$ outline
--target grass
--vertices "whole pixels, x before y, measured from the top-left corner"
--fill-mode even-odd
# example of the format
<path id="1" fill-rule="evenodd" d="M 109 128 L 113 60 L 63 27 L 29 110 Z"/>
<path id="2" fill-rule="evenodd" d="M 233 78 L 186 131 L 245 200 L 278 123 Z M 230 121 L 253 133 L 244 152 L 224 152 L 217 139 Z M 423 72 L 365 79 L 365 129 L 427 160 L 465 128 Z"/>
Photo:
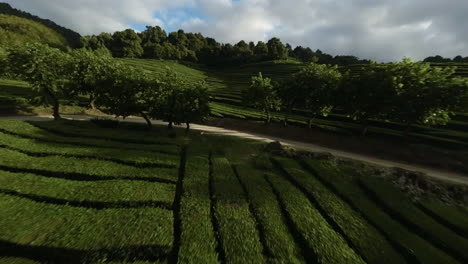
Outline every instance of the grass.
<path id="1" fill-rule="evenodd" d="M 325 184 L 344 200 L 348 202 L 356 211 L 360 212 L 365 219 L 385 236 L 390 243 L 411 263 L 458 263 L 457 261 L 416 234 L 384 211 L 366 193 L 355 181 L 353 175 L 340 175 L 336 168 L 327 162 L 310 159 L 303 161 L 307 168 L 320 178 Z"/>
<path id="2" fill-rule="evenodd" d="M 452 226 L 431 215 L 424 215 L 427 219 L 408 219 L 422 227 L 429 221 L 448 227 L 440 234 L 448 246 L 442 250 L 433 245 L 433 237 L 422 237 L 416 228 L 409 228 L 406 222 L 390 214 L 355 181 L 360 177 L 342 177 L 335 168 L 316 160 L 309 160 L 304 164 L 274 156 L 276 166 L 271 161 L 271 155 L 262 151 L 264 143 L 256 141 L 192 131 L 186 135 L 182 130 L 176 129 L 177 138 L 168 138 L 166 127 L 156 126 L 151 132 L 144 130 L 144 124 L 121 124 L 114 128 L 101 128 L 98 123 L 76 121 L 33 123 L 14 121 L 0 121 L 0 157 L 0 263 L 247 263 L 411 263 L 458 263 L 450 255 L 463 248 L 465 244 L 446 241 L 465 225 L 461 212 L 458 220 L 451 219 Z M 420 214 L 422 205 L 413 206 L 409 200 L 402 200 L 410 213 Z M 440 205 L 435 211 L 445 214 L 452 209 Z M 374 190 L 389 187 L 377 181 Z M 160 149 L 171 150 L 172 154 L 158 153 Z M 172 165 L 162 169 L 161 164 Z"/>
<path id="3" fill-rule="evenodd" d="M 433 201 L 421 201 L 419 205 L 421 210 L 422 210 L 427 214 L 432 216 L 435 220 L 444 225 L 448 227 L 456 233 L 465 238 L 468 238 L 468 214 L 460 208 L 456 207 L 449 207 L 439 202 Z"/>
<path id="4" fill-rule="evenodd" d="M 92 208 L 97 209 L 103 208 L 103 209 L 121 206 L 122 208 L 139 206 L 142 207 L 148 207 L 161 205 L 167 208 L 171 208 L 175 190 L 174 184 L 150 183 L 138 181 L 129 181 L 115 180 L 92 182 L 72 182 L 68 180 L 43 177 L 32 174 L 18 173 L 13 173 L 0 171 L 0 193 L 46 203 L 58 203 L 73 204 L 79 207 L 88 205 Z M 60 186 L 60 188 L 54 188 L 54 186 Z"/>
<path id="5" fill-rule="evenodd" d="M 212 168 L 211 177 L 212 198 L 214 201 L 214 205 L 215 224 L 220 238 L 221 252 L 221 259 L 229 263 L 263 263 L 264 259 L 262 253 L 263 248 L 260 242 L 259 234 L 256 228 L 255 221 L 249 210 L 249 206 L 244 193 L 227 159 L 223 157 L 215 157 L 210 158 Z"/>
<path id="6" fill-rule="evenodd" d="M 408 227 L 435 245 L 453 256 L 463 262 L 468 262 L 468 253 L 466 250 L 468 247 L 468 240 L 461 237 L 454 233 L 449 229 L 428 216 L 414 205 L 399 191 L 388 183 L 384 183 L 381 179 L 369 177 L 361 177 L 359 182 L 370 195 L 375 198 L 384 210 L 388 211 L 391 216 L 398 219 Z"/>
<path id="7" fill-rule="evenodd" d="M 188 149 L 183 186 L 183 191 L 180 206 L 181 228 L 180 247 L 178 257 L 178 263 L 218 263 L 217 240 L 213 227 L 211 216 L 211 207 L 209 183 L 209 152 L 206 141 L 202 141 L 194 142 L 194 146 Z"/>
<path id="8" fill-rule="evenodd" d="M 403 263 L 405 262 L 401 255 L 397 253 L 383 236 L 373 227 L 358 213 L 354 211 L 351 207 L 325 187 L 314 175 L 304 172 L 300 166 L 296 161 L 279 157 L 275 157 L 275 161 L 281 168 L 288 178 L 303 190 L 307 196 L 311 198 L 313 202 L 322 212 L 322 214 L 327 216 L 329 222 L 346 238 L 348 242 L 363 258 L 368 263 Z M 382 260 L 382 254 L 389 256 Z"/>
<path id="9" fill-rule="evenodd" d="M 356 254 L 347 244 L 345 240 L 329 225 L 320 213 L 308 200 L 303 194 L 290 183 L 279 176 L 270 174 L 267 179 L 281 203 L 287 213 L 287 216 L 294 225 L 296 232 L 300 233 L 302 239 L 308 248 L 314 252 L 317 263 L 364 263 L 361 257 Z"/>
<path id="10" fill-rule="evenodd" d="M 48 27 L 38 22 L 33 21 L 29 19 L 19 17 L 11 15 L 0 14 L 0 45 L 3 47 L 10 47 L 27 43 L 39 42 L 63 49 L 69 46 L 66 39 L 60 34 Z"/>

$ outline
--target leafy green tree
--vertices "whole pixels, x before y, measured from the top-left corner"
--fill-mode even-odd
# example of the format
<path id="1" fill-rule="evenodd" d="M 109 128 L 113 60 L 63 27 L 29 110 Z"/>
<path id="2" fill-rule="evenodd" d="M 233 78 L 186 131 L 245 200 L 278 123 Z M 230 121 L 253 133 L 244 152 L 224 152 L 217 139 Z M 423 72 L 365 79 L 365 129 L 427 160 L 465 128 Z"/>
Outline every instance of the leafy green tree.
<path id="1" fill-rule="evenodd" d="M 74 94 L 69 85 L 68 76 L 71 57 L 67 54 L 59 50 L 40 43 L 27 44 L 9 50 L 8 61 L 8 66 L 9 64 L 13 73 L 29 83 L 35 91 L 39 93 L 39 103 L 42 105 L 52 105 L 53 109 L 53 115 L 55 120 L 60 119 L 59 109 L 60 105 L 59 100 L 73 96 Z"/>
<path id="2" fill-rule="evenodd" d="M 143 56 L 143 49 L 141 45 L 141 39 L 135 31 L 131 29 L 127 29 L 123 31 L 118 31 L 113 34 L 112 39 L 111 50 L 114 57 L 124 57 L 137 58 Z"/>
<path id="3" fill-rule="evenodd" d="M 176 99 L 176 112 L 177 116 L 175 122 L 178 123 L 185 123 L 188 131 L 190 128 L 190 123 L 202 121 L 209 116 L 210 112 L 209 101 L 209 94 L 205 83 L 197 83 L 193 84 L 187 84 L 182 89 L 178 89 L 178 95 Z"/>
<path id="4" fill-rule="evenodd" d="M 96 109 L 95 101 L 100 92 L 102 82 L 115 70 L 115 63 L 112 57 L 99 54 L 97 51 L 93 52 L 83 49 L 71 51 L 72 59 L 71 70 L 68 76 L 73 90 L 80 94 L 88 95 L 90 99 L 89 104 L 92 109 Z"/>
<path id="5" fill-rule="evenodd" d="M 266 122 L 270 124 L 271 118 L 271 111 L 278 110 L 280 105 L 280 101 L 276 94 L 270 78 L 264 78 L 260 72 L 257 76 L 253 76 L 251 79 L 251 84 L 249 88 L 243 90 L 242 95 L 243 103 L 247 106 L 262 110 L 266 115 Z"/>
<path id="6" fill-rule="evenodd" d="M 392 75 L 394 87 L 396 95 L 395 106 L 389 115 L 390 120 L 401 122 L 406 124 L 408 130 L 411 124 L 422 124 L 427 125 L 446 124 L 450 119 L 451 112 L 455 111 L 461 107 L 461 103 L 467 92 L 468 86 L 468 80 L 458 77 L 452 77 L 456 69 L 455 67 L 447 67 L 443 68 L 437 67 L 431 67 L 429 63 L 419 62 L 414 63 L 409 59 L 404 59 L 403 62 L 390 64 L 388 69 Z"/>
<path id="7" fill-rule="evenodd" d="M 254 54 L 260 57 L 264 57 L 268 56 L 268 47 L 264 42 L 260 41 L 259 41 L 255 47 L 254 50 Z"/>
<path id="8" fill-rule="evenodd" d="M 131 115 L 143 116 L 147 122 L 149 127 L 151 127 L 151 123 L 147 116 L 148 106 L 148 98 L 145 97 L 145 91 L 148 91 L 151 83 L 146 74 L 131 67 L 120 64 L 114 64 L 113 69 L 99 81 L 99 88 L 96 101 L 96 104 L 100 110 L 106 113 L 125 118 Z"/>
<path id="9" fill-rule="evenodd" d="M 143 44 L 150 43 L 155 44 L 159 44 L 165 42 L 167 39 L 167 35 L 165 31 L 159 26 L 154 27 L 152 26 L 146 26 L 146 30 L 142 32 L 141 32 L 140 36 Z"/>
<path id="10" fill-rule="evenodd" d="M 269 40 L 267 44 L 269 58 L 273 60 L 277 60 L 286 59 L 288 55 L 288 51 L 287 49 L 280 40 L 281 39 L 275 38 L 273 38 Z"/>
<path id="11" fill-rule="evenodd" d="M 339 89 L 335 94 L 336 102 L 344 112 L 348 114 L 352 119 L 357 121 L 363 125 L 362 135 L 366 134 L 368 127 L 368 123 L 369 119 L 380 119 L 384 120 L 388 119 L 388 115 L 392 110 L 396 103 L 396 99 L 395 82 L 393 76 L 388 70 L 388 65 L 371 64 L 362 69 L 359 75 L 353 75 L 349 73 L 344 75 L 342 84 Z"/>
<path id="12" fill-rule="evenodd" d="M 0 48 L 0 78 L 5 77 L 8 73 L 8 54 L 6 50 L 2 48 Z"/>
<path id="13" fill-rule="evenodd" d="M 188 45 L 189 40 L 188 40 L 187 36 L 183 30 L 180 29 L 176 32 L 171 32 L 168 37 L 168 41 L 173 45 L 177 47 L 181 46 L 183 47 L 187 47 Z"/>
<path id="14" fill-rule="evenodd" d="M 342 78 L 341 74 L 338 70 L 337 66 L 323 65 L 312 63 L 305 67 L 299 72 L 293 75 L 290 86 L 291 93 L 297 93 L 299 96 L 298 106 L 306 110 L 309 117 L 308 126 L 311 127 L 313 119 L 319 116 L 327 116 L 333 108 L 335 104 L 335 100 L 334 96 L 338 88 Z"/>
<path id="15" fill-rule="evenodd" d="M 168 126 L 171 130 L 175 122 L 177 124 L 179 115 L 177 107 L 177 101 L 184 83 L 178 76 L 175 72 L 167 68 L 165 73 L 161 76 L 159 78 L 160 93 L 155 96 L 154 104 L 152 108 L 148 111 L 148 115 L 152 118 L 159 119 L 168 122 Z"/>

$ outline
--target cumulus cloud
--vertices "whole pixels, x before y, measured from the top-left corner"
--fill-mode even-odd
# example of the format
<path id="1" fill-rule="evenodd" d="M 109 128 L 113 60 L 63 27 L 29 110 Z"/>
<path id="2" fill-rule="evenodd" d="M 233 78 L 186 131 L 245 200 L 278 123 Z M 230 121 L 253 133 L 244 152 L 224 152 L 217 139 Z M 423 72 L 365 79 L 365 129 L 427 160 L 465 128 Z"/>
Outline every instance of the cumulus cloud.
<path id="1" fill-rule="evenodd" d="M 464 15 L 468 7 L 468 0 L 346 0 L 220 0 L 40 0 L 11 0 L 10 3 L 15 7 L 52 20 L 85 34 L 119 30 L 138 24 L 160 25 L 170 29 L 182 28 L 187 31 L 201 32 L 205 35 L 214 37 L 220 41 L 234 43 L 242 39 L 248 41 L 264 41 L 274 36 L 280 37 L 282 41 L 297 45 L 308 46 L 335 55 L 346 55 L 350 54 L 379 61 L 392 61 L 407 57 L 418 59 L 437 54 L 448 57 L 459 55 L 468 56 L 468 36 L 464 26 L 468 24 L 468 16 Z M 187 9 L 192 12 L 181 12 Z"/>

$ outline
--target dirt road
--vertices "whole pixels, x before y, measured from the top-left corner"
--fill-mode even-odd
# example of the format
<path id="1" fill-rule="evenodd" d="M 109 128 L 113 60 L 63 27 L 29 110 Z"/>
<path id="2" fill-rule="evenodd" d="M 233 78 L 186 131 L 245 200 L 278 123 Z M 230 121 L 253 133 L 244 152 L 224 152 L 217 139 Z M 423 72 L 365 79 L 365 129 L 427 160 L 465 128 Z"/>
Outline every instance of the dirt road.
<path id="1" fill-rule="evenodd" d="M 284 139 L 260 134 L 249 133 L 216 127 L 192 124 L 191 129 L 230 136 L 234 136 L 263 141 L 268 142 L 277 141 L 281 142 L 281 144 L 298 149 L 314 152 L 328 152 L 335 156 L 350 159 L 366 162 L 374 165 L 386 167 L 397 167 L 407 170 L 425 173 L 427 176 L 454 183 L 468 185 L 468 175 L 459 174 L 457 173 L 429 168 L 417 165 L 413 165 L 391 161 L 376 158 L 369 156 L 327 148 L 313 144 Z M 45 115 L 43 116 L 10 116 L 0 117 L 0 120 L 14 120 L 49 121 L 54 117 Z M 80 115 L 64 115 L 63 118 L 74 120 L 88 120 L 95 117 Z M 144 123 L 145 121 L 140 118 L 126 118 L 125 121 L 128 122 Z M 163 125 L 167 123 L 153 119 L 153 124 L 159 124 Z"/>

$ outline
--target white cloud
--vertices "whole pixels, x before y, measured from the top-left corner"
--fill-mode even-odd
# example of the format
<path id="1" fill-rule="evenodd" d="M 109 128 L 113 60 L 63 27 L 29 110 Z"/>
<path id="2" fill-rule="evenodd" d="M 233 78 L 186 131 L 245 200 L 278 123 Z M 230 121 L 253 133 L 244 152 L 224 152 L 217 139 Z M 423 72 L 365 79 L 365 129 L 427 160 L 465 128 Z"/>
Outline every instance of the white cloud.
<path id="1" fill-rule="evenodd" d="M 450 57 L 460 54 L 468 57 L 468 37 L 465 27 L 468 23 L 468 17 L 465 13 L 468 8 L 468 1 L 464 0 L 325 0 L 186 0 L 17 0 L 8 0 L 13 6 L 45 18 L 49 18 L 60 24 L 71 28 L 83 34 L 98 33 L 105 31 L 123 30 L 133 24 L 150 24 L 173 28 L 182 28 L 186 31 L 202 32 L 204 35 L 214 37 L 219 41 L 235 43 L 242 39 L 249 41 L 266 40 L 273 36 L 278 36 L 285 42 L 323 50 L 334 55 L 343 54 L 350 54 L 381 61 L 398 60 L 405 56 L 418 59 L 437 54 Z M 194 10 L 194 14 L 183 12 L 186 8 Z"/>

